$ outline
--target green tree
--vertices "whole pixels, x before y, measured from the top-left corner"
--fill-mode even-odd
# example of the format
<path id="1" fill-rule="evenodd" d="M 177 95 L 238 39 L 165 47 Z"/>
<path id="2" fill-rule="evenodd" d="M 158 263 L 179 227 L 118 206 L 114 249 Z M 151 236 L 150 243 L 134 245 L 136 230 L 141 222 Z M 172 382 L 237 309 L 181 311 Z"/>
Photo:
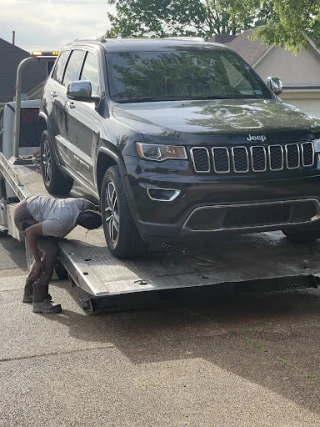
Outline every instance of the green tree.
<path id="1" fill-rule="evenodd" d="M 107 33 L 107 37 L 115 37 L 119 35 L 126 37 L 139 37 L 147 35 L 153 37 L 185 36 L 211 37 L 216 34 L 237 34 L 244 30 L 267 23 L 271 17 L 273 2 L 264 0 L 259 4 L 254 4 L 252 8 L 253 14 L 249 9 L 242 6 L 241 1 L 235 0 L 152 0 L 108 0 L 109 4 L 115 6 L 116 14 L 109 13 L 108 17 L 112 27 Z"/>
<path id="2" fill-rule="evenodd" d="M 260 23 L 261 27 L 257 28 L 253 37 L 260 38 L 268 45 L 277 45 L 296 52 L 306 47 L 308 43 L 307 38 L 316 41 L 320 41 L 320 0 L 273 0 L 272 5 L 273 12 L 270 17 L 269 21 L 265 23 Z M 245 10 L 256 11 L 260 10 L 263 3 L 266 3 L 262 0 L 237 0 L 234 7 L 241 18 Z"/>

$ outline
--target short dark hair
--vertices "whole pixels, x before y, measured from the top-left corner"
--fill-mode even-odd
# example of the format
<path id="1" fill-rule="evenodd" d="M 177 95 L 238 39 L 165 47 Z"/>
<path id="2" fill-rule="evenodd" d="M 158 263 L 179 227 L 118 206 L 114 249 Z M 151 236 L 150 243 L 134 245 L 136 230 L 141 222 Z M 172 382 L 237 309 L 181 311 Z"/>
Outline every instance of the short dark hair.
<path id="1" fill-rule="evenodd" d="M 102 217 L 100 213 L 92 210 L 86 210 L 79 213 L 77 220 L 77 225 L 79 225 L 89 230 L 96 229 L 102 226 Z"/>

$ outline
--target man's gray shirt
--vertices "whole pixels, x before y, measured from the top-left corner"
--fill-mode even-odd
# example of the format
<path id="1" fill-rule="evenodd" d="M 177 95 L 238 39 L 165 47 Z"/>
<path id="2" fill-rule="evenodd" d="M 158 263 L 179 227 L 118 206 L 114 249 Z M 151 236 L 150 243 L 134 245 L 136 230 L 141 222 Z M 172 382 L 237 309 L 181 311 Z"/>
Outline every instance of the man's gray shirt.
<path id="1" fill-rule="evenodd" d="M 88 209 L 95 210 L 95 205 L 91 202 L 83 198 L 79 198 L 75 199 L 71 198 L 63 199 L 58 199 L 42 196 L 34 196 L 27 198 L 27 206 L 28 210 L 32 216 L 38 223 L 42 223 L 42 231 L 44 236 L 63 237 L 70 233 L 75 228 L 77 219 L 80 212 Z"/>

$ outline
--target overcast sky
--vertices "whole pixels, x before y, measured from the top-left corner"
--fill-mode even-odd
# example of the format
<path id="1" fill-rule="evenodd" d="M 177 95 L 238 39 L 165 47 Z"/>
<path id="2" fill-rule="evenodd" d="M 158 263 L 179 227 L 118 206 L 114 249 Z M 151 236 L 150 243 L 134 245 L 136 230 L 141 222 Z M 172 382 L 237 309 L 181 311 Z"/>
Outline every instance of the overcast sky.
<path id="1" fill-rule="evenodd" d="M 95 36 L 102 36 L 109 27 L 109 23 L 107 17 L 107 12 L 112 10 L 107 4 L 107 0 L 0 0 L 0 38 L 12 43 L 12 31 L 15 30 L 15 44 L 20 47 L 29 52 L 33 50 L 60 50 L 62 46 L 78 37 Z"/>

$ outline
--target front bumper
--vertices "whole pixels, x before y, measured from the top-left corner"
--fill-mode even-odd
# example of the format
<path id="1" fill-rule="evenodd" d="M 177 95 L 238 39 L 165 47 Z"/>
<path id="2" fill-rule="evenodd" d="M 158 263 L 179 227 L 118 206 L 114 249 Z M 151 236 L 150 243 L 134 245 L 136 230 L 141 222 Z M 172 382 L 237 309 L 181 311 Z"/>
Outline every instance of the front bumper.
<path id="1" fill-rule="evenodd" d="M 154 165 L 153 162 L 140 161 L 135 158 L 127 158 L 126 161 L 133 212 L 139 230 L 143 238 L 148 241 L 159 240 L 177 240 L 185 238 L 194 238 L 222 234 L 268 231 L 300 226 L 309 227 L 320 227 L 320 177 L 317 170 L 299 171 L 261 176 L 221 177 L 195 175 L 185 162 L 173 162 L 171 169 L 169 161 L 164 165 Z"/>

